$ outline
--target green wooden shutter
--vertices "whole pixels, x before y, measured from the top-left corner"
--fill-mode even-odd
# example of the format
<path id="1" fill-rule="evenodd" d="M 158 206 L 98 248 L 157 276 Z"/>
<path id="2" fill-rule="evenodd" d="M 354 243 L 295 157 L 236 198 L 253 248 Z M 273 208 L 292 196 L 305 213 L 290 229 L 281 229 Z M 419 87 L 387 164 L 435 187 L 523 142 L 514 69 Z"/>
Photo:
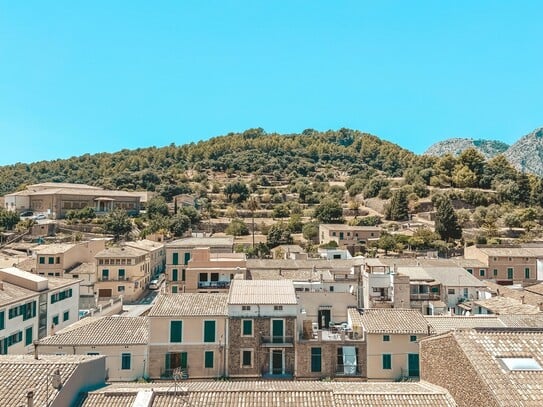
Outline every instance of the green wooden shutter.
<path id="1" fill-rule="evenodd" d="M 322 351 L 320 347 L 318 348 L 311 348 L 311 372 L 321 372 L 322 366 Z"/>
<path id="2" fill-rule="evenodd" d="M 188 366 L 188 356 L 187 352 L 181 352 L 181 368 L 186 369 Z"/>
<path id="3" fill-rule="evenodd" d="M 182 341 L 182 321 L 171 321 L 170 324 L 170 342 L 177 343 L 183 342 Z"/>
<path id="4" fill-rule="evenodd" d="M 243 331 L 242 331 L 244 336 L 251 336 L 252 334 L 252 320 L 243 320 Z"/>
<path id="5" fill-rule="evenodd" d="M 383 369 L 389 370 L 390 368 L 391 370 L 391 354 L 383 354 L 382 357 L 382 363 Z"/>
<path id="6" fill-rule="evenodd" d="M 173 253 L 172 257 L 172 261 L 173 265 L 178 265 L 179 261 L 179 257 L 178 253 Z"/>
<path id="7" fill-rule="evenodd" d="M 207 368 L 213 368 L 214 362 L 214 352 L 212 351 L 205 351 L 205 358 L 204 363 L 205 361 L 204 367 Z"/>
<path id="8" fill-rule="evenodd" d="M 204 342 L 215 342 L 215 321 L 204 321 Z"/>

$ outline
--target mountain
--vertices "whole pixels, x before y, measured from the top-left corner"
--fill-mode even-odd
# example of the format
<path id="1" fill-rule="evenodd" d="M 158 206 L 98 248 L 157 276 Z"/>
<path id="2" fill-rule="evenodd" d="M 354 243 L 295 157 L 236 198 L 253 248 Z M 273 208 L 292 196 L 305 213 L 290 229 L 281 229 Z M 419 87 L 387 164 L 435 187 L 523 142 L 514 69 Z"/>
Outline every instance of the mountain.
<path id="1" fill-rule="evenodd" d="M 453 156 L 457 156 L 465 150 L 469 148 L 474 148 L 480 152 L 487 160 L 497 155 L 505 152 L 509 147 L 507 144 L 500 141 L 492 140 L 486 140 L 480 139 L 476 140 L 465 138 L 450 138 L 434 144 L 428 148 L 424 154 L 434 156 L 441 156 L 447 154 L 452 154 Z"/>
<path id="2" fill-rule="evenodd" d="M 515 143 L 505 152 L 505 156 L 511 164 L 520 170 L 533 173 L 540 176 L 543 176 L 543 128 L 539 128 L 521 138 Z"/>

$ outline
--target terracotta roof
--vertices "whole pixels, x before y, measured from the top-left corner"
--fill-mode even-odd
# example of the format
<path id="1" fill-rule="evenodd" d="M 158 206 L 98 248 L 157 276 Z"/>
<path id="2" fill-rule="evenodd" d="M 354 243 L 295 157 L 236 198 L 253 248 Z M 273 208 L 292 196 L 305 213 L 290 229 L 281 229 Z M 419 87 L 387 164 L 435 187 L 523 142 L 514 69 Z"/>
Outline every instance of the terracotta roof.
<path id="1" fill-rule="evenodd" d="M 102 250 L 95 254 L 94 258 L 101 258 L 122 257 L 134 257 L 147 255 L 148 251 L 128 246 L 124 246 L 122 247 L 113 247 Z"/>
<path id="2" fill-rule="evenodd" d="M 539 283 L 534 285 L 526 287 L 525 286 L 525 290 L 539 295 L 542 296 L 543 296 L 543 283 Z M 19 268 L 19 265 L 18 266 Z"/>
<path id="3" fill-rule="evenodd" d="M 98 358 L 94 356 L 66 355 L 61 356 L 53 355 L 40 355 L 37 361 L 32 355 L 1 355 L 0 358 L 1 383 L 0 388 L 0 405 L 3 407 L 12 407 L 27 406 L 27 392 L 34 389 L 34 406 L 46 406 L 47 394 L 51 403 L 60 392 L 47 383 L 48 378 L 52 372 L 58 369 L 63 382 L 66 383 L 82 362 Z"/>
<path id="4" fill-rule="evenodd" d="M 543 328 L 543 314 L 533 314 L 529 315 L 515 314 L 511 314 L 509 315 L 499 315 L 498 318 L 504 325 L 508 327 L 523 328 Z"/>
<path id="5" fill-rule="evenodd" d="M 504 327 L 506 326 L 496 315 L 474 316 L 424 316 L 432 328 L 434 333 L 439 334 L 449 331 L 459 329 L 460 329 L 491 327 Z"/>
<path id="6" fill-rule="evenodd" d="M 346 230 L 351 231 L 381 231 L 382 229 L 381 227 L 377 226 L 355 226 L 343 224 L 320 224 L 319 227 L 326 229 Z"/>
<path id="7" fill-rule="evenodd" d="M 406 309 L 365 309 L 360 317 L 362 325 L 365 331 L 371 334 L 376 333 L 409 334 L 427 334 L 429 325 L 425 318 L 418 310 Z"/>
<path id="8" fill-rule="evenodd" d="M 167 248 L 186 247 L 206 247 L 229 246 L 233 246 L 234 242 L 233 237 L 191 237 L 180 239 L 170 242 L 165 245 Z"/>
<path id="9" fill-rule="evenodd" d="M 153 251 L 159 249 L 164 248 L 164 243 L 152 241 L 151 240 L 143 239 L 144 240 L 133 241 L 129 241 L 124 243 L 124 246 L 132 247 L 148 251 Z"/>
<path id="10" fill-rule="evenodd" d="M 543 313 L 538 308 L 527 304 L 523 304 L 519 301 L 515 299 L 507 297 L 500 296 L 496 296 L 488 299 L 478 300 L 474 300 L 473 304 L 487 309 L 495 314 L 536 314 Z"/>
<path id="11" fill-rule="evenodd" d="M 290 269 L 297 270 L 301 269 L 312 270 L 315 268 L 318 270 L 328 270 L 332 271 L 337 270 L 349 270 L 356 265 L 363 265 L 365 261 L 363 258 L 341 259 L 328 260 L 326 259 L 321 258 L 317 259 L 247 259 L 247 269 L 251 270 L 256 270 L 260 269 L 267 270 L 286 270 Z"/>
<path id="12" fill-rule="evenodd" d="M 496 400 L 496 405 L 505 406 L 543 406 L 543 371 L 521 371 L 509 370 L 503 363 L 502 358 L 533 358 L 539 365 L 543 367 L 543 331 L 525 332 L 505 328 L 500 330 L 480 330 L 456 331 L 446 335 L 452 335 L 480 378 L 486 385 L 487 389 L 493 394 Z"/>
<path id="13" fill-rule="evenodd" d="M 319 270 L 315 271 L 306 269 L 302 270 L 253 270 L 249 272 L 252 280 L 279 280 L 286 279 L 288 280 L 310 282 L 309 281 L 317 282 L 321 280 L 321 278 L 325 281 L 334 281 L 334 278 L 332 274 L 329 270 Z"/>
<path id="14" fill-rule="evenodd" d="M 113 317 L 87 317 L 57 332 L 53 335 L 40 340 L 40 344 L 49 345 L 87 345 L 91 346 L 100 345 L 130 345 L 147 344 L 149 339 L 149 330 L 148 319 L 145 317 L 131 317 L 115 316 Z"/>
<path id="15" fill-rule="evenodd" d="M 132 384 L 115 384 L 88 394 L 93 403 L 85 401 L 82 407 L 112 407 L 129 405 L 131 404 L 120 404 L 122 400 L 128 402 L 135 400 L 137 392 L 154 391 L 151 407 L 170 407 L 184 404 L 196 407 L 217 407 L 260 406 L 315 407 L 356 406 L 365 405 L 377 407 L 418 406 L 422 407 L 457 406 L 446 389 L 425 382 L 397 383 L 388 383 L 297 381 L 257 381 L 197 382 L 190 381 L 180 383 L 176 386 L 172 383 Z M 128 397 L 132 394 L 133 398 Z"/>
<path id="16" fill-rule="evenodd" d="M 180 293 L 178 294 L 160 294 L 149 313 L 149 317 L 168 317 L 191 316 L 228 316 L 227 304 L 228 293 Z"/>
<path id="17" fill-rule="evenodd" d="M 282 305 L 297 304 L 297 300 L 294 287 L 291 280 L 233 280 L 230 289 L 228 301 L 228 305 L 261 304 L 275 304 Z"/>
<path id="18" fill-rule="evenodd" d="M 517 288 L 511 288 L 514 286 L 505 286 L 499 285 L 490 281 L 484 281 L 485 285 L 494 293 L 498 293 L 498 289 L 501 296 L 515 299 L 519 301 L 524 301 L 524 303 L 537 307 L 540 303 L 543 303 L 543 295 L 538 294 L 527 290 L 521 287 Z"/>

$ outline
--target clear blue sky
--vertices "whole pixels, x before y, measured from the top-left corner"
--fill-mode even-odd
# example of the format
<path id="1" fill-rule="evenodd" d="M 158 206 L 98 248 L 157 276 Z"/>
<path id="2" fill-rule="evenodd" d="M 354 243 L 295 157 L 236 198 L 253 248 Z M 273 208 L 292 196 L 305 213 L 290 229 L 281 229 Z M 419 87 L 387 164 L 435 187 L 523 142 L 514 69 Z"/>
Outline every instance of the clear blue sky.
<path id="1" fill-rule="evenodd" d="M 0 165 L 68 157 L 81 154 L 141 147 L 182 144 L 253 127 L 263 127 L 267 132 L 296 133 L 308 128 L 323 130 L 347 127 L 370 132 L 418 153 L 440 139 L 452 137 L 492 138 L 511 143 L 543 123 L 543 1 L 436 1 L 224 1 L 60 1 L 21 1 L 0 2 L 0 138 L 4 147 L 0 153 Z"/>

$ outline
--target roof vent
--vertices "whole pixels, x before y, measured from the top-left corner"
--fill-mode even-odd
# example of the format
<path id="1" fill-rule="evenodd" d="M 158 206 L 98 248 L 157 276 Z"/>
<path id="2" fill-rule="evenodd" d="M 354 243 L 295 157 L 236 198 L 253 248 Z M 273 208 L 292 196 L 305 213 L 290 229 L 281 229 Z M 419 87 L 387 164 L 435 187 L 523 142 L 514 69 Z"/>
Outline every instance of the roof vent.
<path id="1" fill-rule="evenodd" d="M 543 371 L 543 369 L 536 359 L 529 357 L 501 357 L 499 359 L 506 368 L 510 371 Z"/>

